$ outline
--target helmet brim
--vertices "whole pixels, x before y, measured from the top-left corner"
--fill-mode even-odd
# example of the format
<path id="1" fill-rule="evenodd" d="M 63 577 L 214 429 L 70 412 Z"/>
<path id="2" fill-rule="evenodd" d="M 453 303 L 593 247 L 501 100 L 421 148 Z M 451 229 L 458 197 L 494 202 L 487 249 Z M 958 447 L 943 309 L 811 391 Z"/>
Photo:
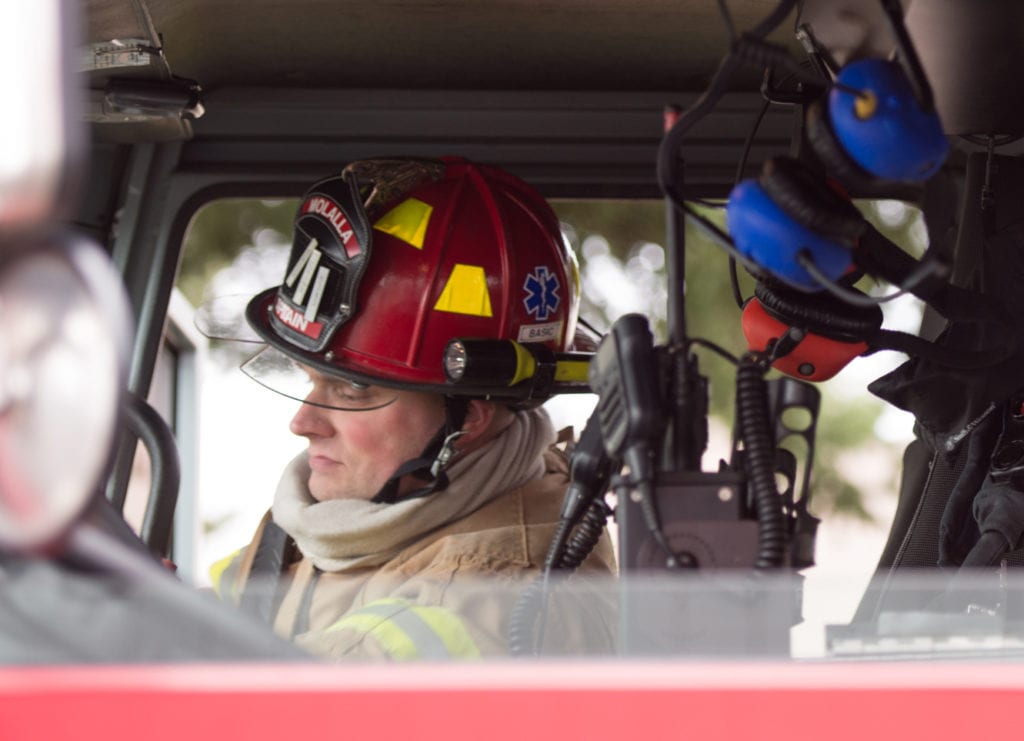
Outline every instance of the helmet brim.
<path id="1" fill-rule="evenodd" d="M 398 389 L 435 393 L 452 396 L 467 396 L 477 398 L 485 398 L 497 401 L 521 401 L 525 395 L 521 389 L 501 388 L 467 385 L 420 383 L 405 381 L 398 381 L 359 370 L 346 364 L 329 350 L 318 352 L 300 348 L 278 335 L 271 322 L 277 287 L 262 291 L 250 300 L 245 311 L 246 320 L 261 340 L 298 363 L 305 365 L 321 373 L 360 383 Z"/>

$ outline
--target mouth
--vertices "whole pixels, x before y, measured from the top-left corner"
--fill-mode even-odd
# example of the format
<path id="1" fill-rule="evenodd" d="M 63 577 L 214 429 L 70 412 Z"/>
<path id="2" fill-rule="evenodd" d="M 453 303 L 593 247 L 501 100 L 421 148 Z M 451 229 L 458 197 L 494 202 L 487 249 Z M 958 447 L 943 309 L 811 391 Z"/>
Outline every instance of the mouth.
<path id="1" fill-rule="evenodd" d="M 317 472 L 329 470 L 341 465 L 338 461 L 323 455 L 315 454 L 311 452 L 308 457 L 308 464 L 312 472 Z"/>

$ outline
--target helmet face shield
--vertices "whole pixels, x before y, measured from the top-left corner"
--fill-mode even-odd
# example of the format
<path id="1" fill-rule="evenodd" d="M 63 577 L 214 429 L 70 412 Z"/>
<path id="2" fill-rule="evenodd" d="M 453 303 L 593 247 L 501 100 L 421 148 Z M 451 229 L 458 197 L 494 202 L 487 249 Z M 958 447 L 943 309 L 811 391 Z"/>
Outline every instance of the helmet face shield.
<path id="1" fill-rule="evenodd" d="M 259 384 L 277 393 L 300 402 L 324 408 L 345 411 L 370 411 L 386 407 L 396 400 L 397 392 L 393 389 L 375 385 L 370 385 L 322 373 L 309 366 L 303 365 L 289 356 L 271 346 L 266 346 L 242 365 L 241 370 Z"/>

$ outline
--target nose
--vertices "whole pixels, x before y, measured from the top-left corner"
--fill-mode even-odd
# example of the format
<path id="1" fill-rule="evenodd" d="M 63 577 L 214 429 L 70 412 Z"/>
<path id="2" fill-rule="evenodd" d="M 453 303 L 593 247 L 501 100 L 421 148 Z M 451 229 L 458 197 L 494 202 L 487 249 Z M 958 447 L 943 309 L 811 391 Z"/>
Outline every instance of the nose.
<path id="1" fill-rule="evenodd" d="M 304 437 L 327 437 L 332 434 L 333 428 L 327 419 L 327 410 L 309 403 L 302 403 L 289 424 L 289 429 L 294 435 Z"/>

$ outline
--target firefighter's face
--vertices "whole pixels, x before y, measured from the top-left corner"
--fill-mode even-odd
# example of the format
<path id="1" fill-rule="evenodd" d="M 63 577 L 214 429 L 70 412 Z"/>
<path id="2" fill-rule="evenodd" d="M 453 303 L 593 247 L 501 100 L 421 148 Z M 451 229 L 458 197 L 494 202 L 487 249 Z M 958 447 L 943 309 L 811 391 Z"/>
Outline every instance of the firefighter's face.
<path id="1" fill-rule="evenodd" d="M 319 501 L 350 498 L 371 499 L 400 465 L 418 456 L 445 420 L 443 399 L 440 395 L 375 387 L 362 387 L 308 370 L 313 386 L 306 403 L 302 404 L 290 423 L 290 431 L 309 440 L 310 494 Z M 329 405 L 342 398 L 349 407 L 365 406 L 367 411 L 350 411 L 314 405 Z M 409 491 L 424 484 L 406 477 L 400 484 L 399 493 Z"/>

